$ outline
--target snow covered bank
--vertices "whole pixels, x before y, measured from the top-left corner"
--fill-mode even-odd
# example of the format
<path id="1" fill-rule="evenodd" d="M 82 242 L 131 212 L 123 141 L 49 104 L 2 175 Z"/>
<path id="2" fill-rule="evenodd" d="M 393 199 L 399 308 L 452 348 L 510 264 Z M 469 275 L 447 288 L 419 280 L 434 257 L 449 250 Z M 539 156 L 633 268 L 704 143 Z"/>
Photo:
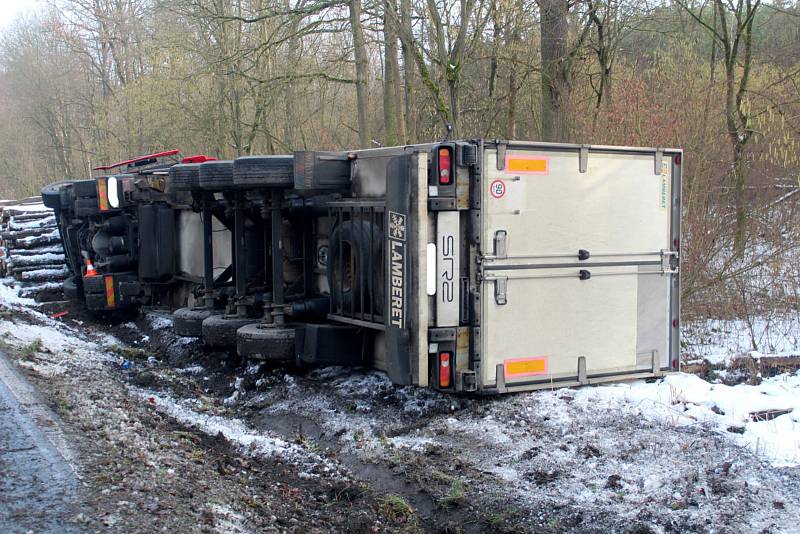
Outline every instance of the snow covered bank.
<path id="1" fill-rule="evenodd" d="M 302 468 L 306 478 L 317 478 L 320 474 L 331 475 L 339 474 L 341 468 L 334 462 L 299 445 L 261 431 L 254 430 L 241 420 L 200 412 L 195 409 L 202 409 L 201 401 L 197 399 L 179 401 L 167 394 L 154 392 L 131 386 L 129 390 L 133 396 L 144 402 L 150 403 L 160 412 L 173 418 L 180 424 L 197 430 L 213 437 L 221 435 L 243 452 L 250 455 L 268 457 L 278 456 Z"/>
<path id="2" fill-rule="evenodd" d="M 727 438 L 767 458 L 775 466 L 800 466 L 800 372 L 794 375 L 782 375 L 766 379 L 758 386 L 742 384 L 731 386 L 709 383 L 694 375 L 684 374 L 671 375 L 655 383 L 637 382 L 582 389 L 575 392 L 575 401 L 585 404 L 587 410 L 618 410 L 636 414 L 664 424 L 677 426 L 702 424 L 718 431 Z"/>
<path id="3" fill-rule="evenodd" d="M 728 364 L 733 358 L 745 354 L 749 354 L 755 357 L 762 355 L 779 356 L 800 356 L 800 316 L 785 316 L 783 317 L 755 317 L 748 321 L 742 320 L 720 320 L 712 319 L 684 324 L 682 328 L 682 353 L 685 362 L 703 360 L 716 365 Z"/>

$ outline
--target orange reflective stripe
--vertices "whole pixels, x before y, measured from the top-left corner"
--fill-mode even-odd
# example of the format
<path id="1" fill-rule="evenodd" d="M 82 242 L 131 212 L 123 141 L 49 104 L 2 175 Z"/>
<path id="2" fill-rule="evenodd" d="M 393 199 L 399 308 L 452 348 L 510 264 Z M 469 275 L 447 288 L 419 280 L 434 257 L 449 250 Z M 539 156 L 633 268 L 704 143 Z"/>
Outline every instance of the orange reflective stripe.
<path id="1" fill-rule="evenodd" d="M 542 156 L 514 156 L 508 155 L 506 162 L 506 172 L 509 173 L 547 174 L 549 171 L 549 158 Z"/>
<path id="2" fill-rule="evenodd" d="M 101 211 L 108 211 L 110 208 L 108 200 L 107 186 L 107 182 L 105 178 L 97 179 L 97 191 L 98 197 L 99 207 Z"/>
<path id="3" fill-rule="evenodd" d="M 511 359 L 507 359 L 503 361 L 505 378 L 513 378 L 522 377 L 543 375 L 547 374 L 548 368 L 548 358 L 544 356 L 540 357 Z"/>
<path id="4" fill-rule="evenodd" d="M 105 289 L 107 305 L 108 308 L 115 308 L 116 304 L 114 284 L 113 276 L 106 276 L 104 281 L 105 283 Z"/>

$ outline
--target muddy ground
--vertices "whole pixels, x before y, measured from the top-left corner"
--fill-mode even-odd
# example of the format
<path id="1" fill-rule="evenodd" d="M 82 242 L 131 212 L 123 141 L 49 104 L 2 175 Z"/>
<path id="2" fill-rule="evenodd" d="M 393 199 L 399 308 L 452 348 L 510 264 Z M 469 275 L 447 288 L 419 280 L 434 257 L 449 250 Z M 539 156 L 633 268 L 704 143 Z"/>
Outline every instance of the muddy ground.
<path id="1" fill-rule="evenodd" d="M 792 532 L 800 518 L 800 469 L 776 466 L 704 425 L 673 425 L 644 418 L 635 406 L 602 405 L 580 391 L 557 390 L 487 399 L 448 396 L 417 388 L 393 386 L 384 375 L 373 371 L 335 368 L 303 370 L 245 363 L 231 354 L 206 352 L 198 342 L 171 335 L 168 316 L 155 312 L 112 322 L 95 320 L 77 308 L 62 303 L 47 310 L 70 312 L 56 321 L 18 306 L 4 308 L 0 336 L 5 349 L 47 399 L 60 418 L 75 455 L 82 503 L 68 522 L 85 531 L 150 532 L 486 532 Z"/>

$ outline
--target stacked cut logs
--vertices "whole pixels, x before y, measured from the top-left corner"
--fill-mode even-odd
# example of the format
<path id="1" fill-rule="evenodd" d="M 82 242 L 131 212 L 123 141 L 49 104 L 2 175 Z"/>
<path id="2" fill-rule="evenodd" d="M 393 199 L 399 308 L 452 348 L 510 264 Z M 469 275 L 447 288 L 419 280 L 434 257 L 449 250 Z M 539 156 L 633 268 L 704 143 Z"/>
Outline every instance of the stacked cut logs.
<path id="1" fill-rule="evenodd" d="M 54 213 L 43 205 L 40 199 L 36 197 L 19 202 L 15 201 L 0 201 L 0 274 L 7 278 L 7 284 L 19 288 L 19 297 L 35 298 L 42 292 L 59 292 L 63 281 L 70 274 L 66 261 Z"/>

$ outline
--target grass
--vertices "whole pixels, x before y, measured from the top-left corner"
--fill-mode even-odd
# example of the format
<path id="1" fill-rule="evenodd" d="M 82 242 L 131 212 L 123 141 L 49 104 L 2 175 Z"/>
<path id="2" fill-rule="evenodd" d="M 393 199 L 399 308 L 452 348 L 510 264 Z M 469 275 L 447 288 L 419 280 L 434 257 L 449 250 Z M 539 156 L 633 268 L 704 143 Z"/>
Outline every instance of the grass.
<path id="1" fill-rule="evenodd" d="M 29 358 L 42 350 L 43 345 L 41 339 L 36 339 L 28 345 L 21 348 L 19 352 L 23 358 Z"/>
<path id="2" fill-rule="evenodd" d="M 440 507 L 447 507 L 458 506 L 464 503 L 465 499 L 465 487 L 463 481 L 459 479 L 453 479 L 447 494 L 437 502 Z"/>
<path id="3" fill-rule="evenodd" d="M 411 505 L 401 496 L 394 494 L 390 494 L 379 500 L 379 511 L 391 520 L 395 522 L 411 522 L 415 517 L 415 512 Z"/>
<path id="4" fill-rule="evenodd" d="M 145 350 L 138 348 L 129 347 L 121 346 L 113 346 L 111 351 L 122 358 L 129 361 L 136 360 L 147 359 L 147 354 Z"/>
<path id="5" fill-rule="evenodd" d="M 501 512 L 490 512 L 485 515 L 484 519 L 489 527 L 496 528 L 503 524 L 506 518 L 505 514 Z"/>

